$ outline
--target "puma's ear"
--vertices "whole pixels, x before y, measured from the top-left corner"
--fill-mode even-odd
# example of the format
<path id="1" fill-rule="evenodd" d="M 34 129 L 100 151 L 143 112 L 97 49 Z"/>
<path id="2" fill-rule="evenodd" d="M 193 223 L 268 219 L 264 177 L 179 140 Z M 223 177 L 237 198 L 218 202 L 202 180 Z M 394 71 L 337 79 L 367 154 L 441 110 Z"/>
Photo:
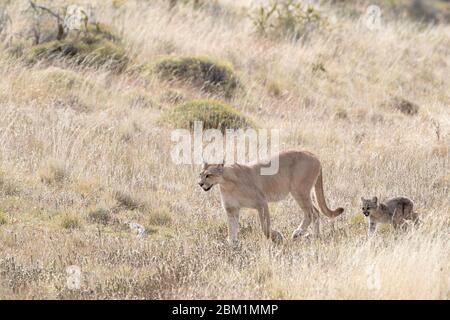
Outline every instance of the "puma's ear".
<path id="1" fill-rule="evenodd" d="M 204 161 L 202 167 L 203 170 L 207 169 L 209 165 L 208 164 L 208 163 Z"/>
<path id="2" fill-rule="evenodd" d="M 378 202 L 378 198 L 376 197 L 377 196 L 373 197 L 372 201 L 376 203 Z"/>
<path id="3" fill-rule="evenodd" d="M 362 197 L 361 196 L 361 201 L 364 202 L 364 198 Z"/>
<path id="4" fill-rule="evenodd" d="M 217 164 L 216 166 L 215 164 L 213 169 L 215 174 L 220 175 L 222 175 L 224 170 L 224 165 L 222 164 Z"/>

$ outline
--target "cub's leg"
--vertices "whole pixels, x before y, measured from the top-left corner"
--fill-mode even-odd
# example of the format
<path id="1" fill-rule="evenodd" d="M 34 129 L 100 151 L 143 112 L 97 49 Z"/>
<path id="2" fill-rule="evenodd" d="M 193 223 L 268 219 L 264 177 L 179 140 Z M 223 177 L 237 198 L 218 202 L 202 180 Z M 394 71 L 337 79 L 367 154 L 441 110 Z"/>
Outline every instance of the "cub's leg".
<path id="1" fill-rule="evenodd" d="M 239 227 L 239 208 L 226 208 L 228 223 L 228 240 L 231 245 L 237 245 L 238 243 L 238 238 L 237 238 Z"/>
<path id="2" fill-rule="evenodd" d="M 307 229 L 313 220 L 314 220 L 315 224 L 315 228 L 318 228 L 319 224 L 318 223 L 318 216 L 316 220 L 314 218 L 315 214 L 314 210 L 314 206 L 311 200 L 310 194 L 306 194 L 292 193 L 294 198 L 301 208 L 304 214 L 304 218 L 298 228 L 294 231 L 292 235 L 292 239 L 295 240 L 299 237 L 308 234 Z"/>
<path id="3" fill-rule="evenodd" d="M 375 221 L 373 219 L 369 218 L 369 224 L 368 231 L 369 235 L 373 235 L 376 231 L 377 225 Z"/>
<path id="4" fill-rule="evenodd" d="M 393 226 L 395 230 L 397 230 L 406 231 L 407 229 L 407 223 L 406 225 L 405 220 L 402 219 L 398 221 L 393 221 Z"/>
<path id="5" fill-rule="evenodd" d="M 412 215 L 412 221 L 413 221 L 415 226 L 418 226 L 420 224 L 419 215 L 418 213 L 413 211 L 411 215 Z"/>
<path id="6" fill-rule="evenodd" d="M 402 221 L 394 222 L 393 221 L 393 226 L 395 230 L 407 231 L 405 230 L 407 230 L 407 226 L 408 226 L 405 221 L 406 220 L 400 220 Z"/>
<path id="7" fill-rule="evenodd" d="M 399 230 L 401 230 L 405 231 L 407 227 L 407 225 L 405 222 L 405 212 L 403 207 L 397 207 L 394 211 L 392 222 L 394 229 Z"/>
<path id="8" fill-rule="evenodd" d="M 404 206 L 404 215 L 405 219 L 411 220 L 414 224 L 416 227 L 419 223 L 419 220 L 418 213 L 414 211 L 412 202 L 409 203 Z"/>
<path id="9" fill-rule="evenodd" d="M 405 204 L 404 205 L 402 209 L 403 209 L 403 217 L 406 219 L 413 220 L 413 214 L 414 216 L 413 207 L 413 203 L 411 202 L 409 202 Z"/>

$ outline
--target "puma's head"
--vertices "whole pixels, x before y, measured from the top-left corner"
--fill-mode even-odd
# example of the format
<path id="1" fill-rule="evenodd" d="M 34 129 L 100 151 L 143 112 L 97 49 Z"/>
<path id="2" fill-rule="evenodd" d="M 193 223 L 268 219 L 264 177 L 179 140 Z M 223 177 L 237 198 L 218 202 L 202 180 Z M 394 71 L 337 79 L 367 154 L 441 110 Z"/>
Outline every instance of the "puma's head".
<path id="1" fill-rule="evenodd" d="M 222 181 L 223 177 L 223 164 L 209 164 L 205 163 L 203 166 L 202 171 L 199 176 L 200 176 L 199 184 L 202 188 L 205 191 L 209 191 L 214 185 L 218 184 Z"/>
<path id="2" fill-rule="evenodd" d="M 378 208 L 378 198 L 376 197 L 371 198 L 373 199 L 366 199 L 362 197 L 361 198 L 362 206 L 362 210 L 363 214 L 367 217 L 374 211 Z"/>

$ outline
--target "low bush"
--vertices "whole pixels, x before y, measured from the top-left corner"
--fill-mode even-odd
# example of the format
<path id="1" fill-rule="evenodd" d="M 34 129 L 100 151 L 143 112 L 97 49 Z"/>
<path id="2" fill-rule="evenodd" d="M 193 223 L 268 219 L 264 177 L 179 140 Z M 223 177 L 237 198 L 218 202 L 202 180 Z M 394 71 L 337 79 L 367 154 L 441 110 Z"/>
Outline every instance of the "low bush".
<path id="1" fill-rule="evenodd" d="M 0 212 L 0 226 L 3 225 L 7 224 L 8 223 L 8 219 L 6 215 L 6 214 L 1 211 Z"/>
<path id="2" fill-rule="evenodd" d="M 172 222 L 172 218 L 170 210 L 164 207 L 160 207 L 162 208 L 154 208 L 149 211 L 148 219 L 147 220 L 147 224 L 153 226 L 166 226 L 171 224 Z"/>
<path id="3" fill-rule="evenodd" d="M 60 224 L 64 229 L 68 229 L 70 230 L 75 229 L 79 229 L 81 226 L 81 221 L 79 217 L 76 213 L 70 212 L 63 212 L 59 218 L 60 220 Z"/>
<path id="4" fill-rule="evenodd" d="M 203 57 L 168 57 L 158 61 L 155 65 L 154 70 L 163 78 L 169 80 L 177 80 L 189 83 L 197 87 L 206 92 L 222 94 L 230 97 L 238 87 L 239 83 L 238 79 L 232 67 L 228 63 L 220 61 L 215 61 L 209 58 Z"/>
<path id="5" fill-rule="evenodd" d="M 151 95 L 144 90 L 142 89 L 134 88 L 127 92 L 126 97 L 127 103 L 130 107 L 143 108 L 159 108 L 158 104 L 153 100 Z"/>
<path id="6" fill-rule="evenodd" d="M 108 224 L 111 219 L 110 211 L 102 208 L 100 208 L 89 212 L 87 217 L 90 222 L 101 224 L 105 225 Z"/>
<path id="7" fill-rule="evenodd" d="M 39 91 L 44 91 L 53 95 L 56 93 L 60 94 L 81 86 L 85 83 L 85 81 L 82 76 L 74 71 L 57 67 L 49 67 L 49 68 L 37 70 L 34 70 L 26 74 L 27 78 L 31 78 L 33 81 L 33 83 L 40 83 L 35 87 L 28 88 L 32 91 L 34 90 Z"/>
<path id="8" fill-rule="evenodd" d="M 403 98 L 397 97 L 395 97 L 389 101 L 384 103 L 383 106 L 390 109 L 394 110 L 399 111 L 402 113 L 410 116 L 417 115 L 419 111 L 419 106 L 416 104 L 410 101 Z"/>
<path id="9" fill-rule="evenodd" d="M 305 39 L 312 32 L 327 26 L 327 20 L 318 10 L 311 6 L 306 6 L 302 3 L 294 0 L 281 1 L 277 0 L 273 0 L 268 3 L 262 4 L 250 15 L 257 33 L 263 36 L 267 36 L 275 38 L 287 38 L 293 40 Z"/>
<path id="10" fill-rule="evenodd" d="M 70 34 L 66 37 L 60 40 L 55 40 L 35 45 L 28 49 L 25 54 L 27 63 L 35 63 L 44 60 L 66 59 L 80 65 L 97 68 L 105 68 L 117 71 L 123 71 L 126 67 L 129 61 L 124 47 L 121 43 L 119 38 L 111 28 L 102 24 L 89 24 L 87 30 L 79 32 L 81 34 Z"/>
<path id="11" fill-rule="evenodd" d="M 0 171 L 0 195 L 11 196 L 16 196 L 20 194 L 19 188 L 18 187 L 14 181 L 9 177 L 1 170 Z"/>
<path id="12" fill-rule="evenodd" d="M 135 210 L 144 207 L 144 203 L 138 199 L 135 198 L 130 194 L 126 192 L 122 191 L 117 191 L 113 194 L 116 201 L 117 201 L 118 207 L 127 210 Z"/>
<path id="13" fill-rule="evenodd" d="M 68 69 L 51 66 L 44 69 L 32 69 L 17 75 L 13 81 L 13 85 L 17 88 L 23 88 L 20 95 L 13 96 L 16 102 L 23 103 L 31 100 L 37 104 L 46 106 L 50 105 L 61 106 L 68 106 L 75 110 L 85 112 L 95 108 L 97 99 L 101 96 L 106 98 L 106 94 L 102 87 L 89 80 L 84 74 Z"/>
<path id="14" fill-rule="evenodd" d="M 223 131 L 226 129 L 235 129 L 253 127 L 253 123 L 243 115 L 232 107 L 224 103 L 213 100 L 203 99 L 205 100 L 191 100 L 176 106 L 174 108 L 170 109 L 162 116 L 161 120 L 168 123 L 176 128 L 186 128 L 193 129 L 195 121 L 202 121 L 204 130 L 214 128 Z"/>
<path id="15" fill-rule="evenodd" d="M 49 185 L 56 184 L 61 184 L 69 179 L 69 173 L 65 164 L 61 161 L 54 159 L 50 159 L 39 169 L 38 174 L 41 181 L 42 182 Z"/>

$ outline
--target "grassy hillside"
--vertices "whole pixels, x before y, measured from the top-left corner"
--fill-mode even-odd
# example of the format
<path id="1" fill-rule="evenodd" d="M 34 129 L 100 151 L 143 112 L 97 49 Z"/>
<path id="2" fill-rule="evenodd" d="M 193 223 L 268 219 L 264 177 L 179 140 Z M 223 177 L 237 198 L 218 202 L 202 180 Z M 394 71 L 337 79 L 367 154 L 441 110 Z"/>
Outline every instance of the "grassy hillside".
<path id="1" fill-rule="evenodd" d="M 436 24 L 425 24 L 407 14 L 407 8 L 380 0 L 383 18 L 380 29 L 369 30 L 363 17 L 368 2 L 360 1 L 352 7 L 343 1 L 327 1 L 313 11 L 318 17 L 295 20 L 295 35 L 283 20 L 276 28 L 268 25 L 263 33 L 258 27 L 258 9 L 248 1 L 212 1 L 203 6 L 192 1 L 94 1 L 79 1 L 89 14 L 89 31 L 57 39 L 57 22 L 47 14 L 29 8 L 27 1 L 1 1 L 1 18 L 0 82 L 0 299 L 188 298 L 297 299 L 334 298 L 450 299 L 450 85 L 450 27 L 443 18 Z M 171 128 L 160 121 L 168 111 L 198 98 L 222 101 L 253 121 L 260 128 L 280 128 L 282 147 L 313 151 L 323 162 L 325 195 L 330 207 L 344 206 L 345 213 L 333 221 L 322 216 L 322 236 L 293 242 L 289 238 L 303 217 L 300 209 L 292 198 L 270 206 L 273 225 L 287 238 L 282 245 L 274 245 L 263 238 L 254 210 L 242 211 L 239 249 L 228 246 L 226 222 L 217 187 L 205 194 L 196 184 L 200 166 L 176 165 L 170 160 Z M 424 223 L 418 229 L 397 235 L 387 225 L 371 240 L 366 235 L 366 222 L 360 211 L 360 196 L 386 197 L 405 195 L 413 199 Z M 208 75 L 166 78 L 156 68 L 161 61 L 182 61 L 188 57 L 221 65 L 238 81 L 232 91 L 215 90 L 203 85 Z M 66 267 L 76 265 L 82 270 L 81 290 L 68 289 Z M 39 1 L 61 15 L 70 1 Z M 138 239 L 126 223 L 137 222 L 146 227 L 146 236 Z M 439 15 L 444 17 L 445 1 L 438 1 Z M 408 112 L 407 104 L 415 106 L 417 112 Z"/>

